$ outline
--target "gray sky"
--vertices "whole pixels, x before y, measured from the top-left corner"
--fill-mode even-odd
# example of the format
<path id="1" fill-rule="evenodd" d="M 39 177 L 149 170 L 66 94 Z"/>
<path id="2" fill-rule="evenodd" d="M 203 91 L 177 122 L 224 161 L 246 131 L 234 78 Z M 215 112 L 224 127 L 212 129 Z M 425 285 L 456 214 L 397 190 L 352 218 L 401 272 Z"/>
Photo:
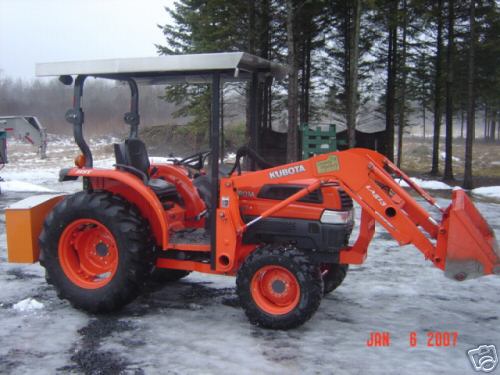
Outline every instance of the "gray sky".
<path id="1" fill-rule="evenodd" d="M 174 0 L 4 0 L 0 0 L 0 69 L 1 75 L 29 80 L 34 78 L 34 66 L 36 62 L 44 62 L 125 57 L 157 56 L 154 43 L 163 44 L 164 38 L 157 24 L 166 24 L 171 20 L 164 8 L 172 6 Z"/>

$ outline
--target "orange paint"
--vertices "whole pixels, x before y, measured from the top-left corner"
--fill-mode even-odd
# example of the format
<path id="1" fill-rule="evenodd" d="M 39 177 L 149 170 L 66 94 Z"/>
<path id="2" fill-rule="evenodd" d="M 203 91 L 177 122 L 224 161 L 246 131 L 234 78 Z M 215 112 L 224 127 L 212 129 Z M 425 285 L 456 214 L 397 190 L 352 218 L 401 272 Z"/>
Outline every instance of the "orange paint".
<path id="1" fill-rule="evenodd" d="M 210 269 L 208 261 L 185 261 L 159 258 L 156 266 L 212 273 L 235 274 L 242 263 L 258 244 L 246 245 L 242 244 L 242 235 L 247 226 L 242 219 L 242 215 L 260 217 L 281 217 L 314 220 L 319 220 L 324 209 L 340 209 L 341 201 L 337 189 L 341 189 L 360 205 L 362 210 L 359 236 L 352 246 L 341 249 L 339 262 L 343 264 L 362 264 L 366 258 L 369 244 L 373 236 L 376 222 L 386 229 L 400 245 L 412 244 L 439 268 L 444 270 L 448 261 L 466 262 L 473 260 L 482 266 L 482 274 L 500 273 L 500 258 L 495 251 L 496 243 L 493 233 L 484 219 L 463 191 L 454 191 L 452 203 L 443 213 L 443 217 L 437 220 L 394 180 L 391 174 L 395 174 L 408 182 L 409 178 L 383 156 L 373 151 L 364 149 L 352 149 L 345 151 L 319 155 L 310 159 L 255 172 L 248 172 L 219 179 L 219 206 L 210 213 L 216 216 L 217 224 L 215 262 L 215 270 Z M 157 246 L 164 251 L 175 250 L 210 252 L 210 244 L 169 243 L 169 232 L 190 228 L 202 228 L 205 224 L 204 219 L 198 220 L 206 208 L 186 169 L 180 166 L 157 164 L 150 168 L 155 178 L 163 178 L 175 185 L 182 202 L 163 205 L 153 191 L 137 177 L 124 171 L 83 168 L 73 168 L 68 172 L 68 176 L 82 176 L 88 178 L 93 189 L 107 191 L 120 196 L 134 204 L 150 224 Z M 22 240 L 13 227 L 27 228 L 30 224 L 36 226 L 32 233 L 38 235 L 41 222 L 52 206 L 47 205 L 42 207 L 36 219 L 23 219 L 7 211 L 7 221 L 9 241 L 9 261 L 11 248 L 14 260 L 16 254 L 22 254 L 11 239 Z M 292 184 L 305 187 L 285 200 L 259 199 L 258 193 L 262 185 Z M 298 200 L 317 189 L 321 189 L 323 203 L 305 203 Z M 409 186 L 433 206 L 437 202 L 421 188 L 409 181 Z M 31 261 L 37 260 L 36 245 L 26 245 L 29 250 L 24 259 Z M 276 271 L 285 279 L 284 272 Z M 267 292 L 262 292 L 262 299 Z"/>
<path id="2" fill-rule="evenodd" d="M 96 220 L 88 219 L 79 219 L 70 223 L 64 230 L 59 240 L 58 255 L 62 270 L 72 283 L 84 289 L 97 289 L 102 287 L 109 283 L 113 278 L 118 268 L 119 262 L 119 253 L 117 244 L 113 235 L 105 226 Z"/>
<path id="3" fill-rule="evenodd" d="M 63 195 L 57 196 L 41 196 L 47 199 L 39 199 L 33 203 L 29 203 L 34 199 L 28 198 L 16 203 L 5 210 L 7 239 L 8 255 L 8 261 L 15 263 L 34 263 L 38 261 L 39 257 L 39 250 L 38 239 L 46 216 L 59 201 L 63 199 Z"/>

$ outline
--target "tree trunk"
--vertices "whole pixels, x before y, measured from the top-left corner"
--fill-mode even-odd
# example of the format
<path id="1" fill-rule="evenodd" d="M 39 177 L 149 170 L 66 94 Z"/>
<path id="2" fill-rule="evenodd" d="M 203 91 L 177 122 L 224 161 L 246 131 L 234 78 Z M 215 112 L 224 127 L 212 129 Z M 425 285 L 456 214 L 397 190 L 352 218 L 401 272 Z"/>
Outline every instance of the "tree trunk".
<path id="1" fill-rule="evenodd" d="M 305 69 L 304 86 L 304 104 L 303 102 L 304 110 L 304 123 L 309 123 L 310 111 L 310 93 L 311 71 L 311 53 L 312 45 L 311 36 L 307 39 L 306 48 L 305 65 L 306 71 Z"/>
<path id="2" fill-rule="evenodd" d="M 301 48 L 296 48 L 301 51 L 300 72 L 301 72 L 300 91 L 300 109 L 299 113 L 300 123 L 301 124 L 309 123 L 309 94 L 310 90 L 311 70 L 311 47 L 312 42 L 310 33 L 308 31 L 306 35 L 301 37 Z"/>
<path id="3" fill-rule="evenodd" d="M 454 0 L 448 0 L 448 34 L 447 51 L 446 68 L 447 72 L 446 89 L 446 128 L 445 151 L 445 156 L 444 179 L 449 180 L 453 180 L 452 152 L 453 132 L 453 84 L 454 46 Z"/>
<path id="4" fill-rule="evenodd" d="M 497 126 L 497 138 L 496 138 L 498 142 L 500 139 L 500 126 Z"/>
<path id="5" fill-rule="evenodd" d="M 254 0 L 247 0 L 247 8 L 249 20 L 248 21 L 248 44 L 247 48 L 249 53 L 256 54 L 256 36 L 257 32 L 256 27 L 256 4 Z M 246 133 L 247 139 L 251 139 L 251 131 L 250 127 L 251 121 L 251 113 L 249 113 L 253 110 L 251 107 L 250 89 L 251 85 L 249 81 L 247 84 L 246 91 Z M 245 168 L 249 167 L 249 158 L 245 158 Z"/>
<path id="6" fill-rule="evenodd" d="M 356 139 L 355 140 L 356 130 L 356 116 L 358 108 L 358 78 L 359 48 L 360 28 L 361 6 L 361 0 L 354 0 L 352 6 L 352 20 L 347 19 L 346 22 L 351 26 L 348 28 L 349 38 L 349 53 L 348 66 L 349 66 L 347 87 L 346 122 L 348 133 L 348 147 L 350 148 L 355 147 Z"/>
<path id="7" fill-rule="evenodd" d="M 259 46 L 260 52 L 258 55 L 266 59 L 270 59 L 270 25 L 271 21 L 270 16 L 270 7 L 269 0 L 260 0 L 260 34 Z M 270 91 L 270 85 L 267 81 L 261 91 L 262 99 L 262 103 L 260 112 L 262 129 L 266 129 L 270 128 L 269 116 L 268 111 L 269 111 Z"/>
<path id="8" fill-rule="evenodd" d="M 305 112 L 305 88 L 306 56 L 305 58 L 306 50 L 306 42 L 303 35 L 298 35 L 297 35 L 296 46 L 296 53 L 299 60 L 298 64 L 299 76 L 299 125 L 304 124 Z M 303 34 L 303 32 L 299 33 Z"/>
<path id="9" fill-rule="evenodd" d="M 392 0 L 392 8 L 388 17 L 388 45 L 387 68 L 386 106 L 386 155 L 388 159 L 392 161 L 394 158 L 394 145 L 395 111 L 395 84 L 397 60 L 397 10 L 398 0 Z"/>
<path id="10" fill-rule="evenodd" d="M 462 140 L 464 137 L 464 112 L 465 111 L 461 110 L 461 134 L 460 136 Z"/>
<path id="11" fill-rule="evenodd" d="M 490 134 L 489 138 L 491 142 L 494 142 L 495 140 L 496 126 L 496 114 L 497 116 L 496 110 L 493 110 L 491 116 L 490 126 L 489 130 Z"/>
<path id="12" fill-rule="evenodd" d="M 254 0 L 247 0 L 248 12 L 249 18 L 248 20 L 249 24 L 249 28 L 248 43 L 249 53 L 255 54 L 256 52 L 256 45 L 257 40 L 256 35 L 257 35 L 256 24 L 256 4 Z"/>
<path id="13" fill-rule="evenodd" d="M 400 87 L 399 115 L 398 122 L 399 125 L 398 130 L 398 137 L 397 160 L 397 165 L 400 169 L 402 162 L 403 140 L 404 129 L 405 125 L 406 103 L 406 92 L 407 70 L 406 64 L 407 52 L 407 0 L 403 0 L 403 13 L 402 46 L 401 45 L 402 50 L 400 68 L 402 71 L 402 77 Z"/>
<path id="14" fill-rule="evenodd" d="M 423 137 L 425 141 L 426 135 L 426 112 L 425 103 L 422 108 L 423 110 Z"/>
<path id="15" fill-rule="evenodd" d="M 440 132 L 442 117 L 442 50 L 442 37 L 443 21 L 442 10 L 443 0 L 438 0 L 437 17 L 438 22 L 437 35 L 437 39 L 436 43 L 437 45 L 435 65 L 436 65 L 435 73 L 434 112 L 434 124 L 433 145 L 431 175 L 439 175 L 439 154 Z"/>
<path id="16" fill-rule="evenodd" d="M 470 4 L 469 21 L 470 33 L 468 61 L 467 86 L 467 125 L 466 134 L 465 157 L 464 179 L 463 186 L 464 189 L 473 189 L 472 170 L 472 156 L 474 136 L 475 120 L 475 99 L 474 95 L 475 87 L 475 46 L 476 42 L 475 27 L 475 0 L 472 0 Z"/>
<path id="17" fill-rule="evenodd" d="M 294 27 L 295 13 L 294 0 L 287 0 L 287 26 L 288 68 L 288 120 L 287 143 L 287 162 L 293 162 L 298 160 L 298 93 L 298 72 L 295 41 L 295 32 Z"/>
<path id="18" fill-rule="evenodd" d="M 271 83 L 268 86 L 268 125 L 269 129 L 272 129 L 272 106 L 273 100 Z"/>
<path id="19" fill-rule="evenodd" d="M 485 104 L 484 113 L 484 124 L 483 137 L 485 141 L 487 141 L 489 133 L 488 122 L 488 108 L 487 104 Z"/>

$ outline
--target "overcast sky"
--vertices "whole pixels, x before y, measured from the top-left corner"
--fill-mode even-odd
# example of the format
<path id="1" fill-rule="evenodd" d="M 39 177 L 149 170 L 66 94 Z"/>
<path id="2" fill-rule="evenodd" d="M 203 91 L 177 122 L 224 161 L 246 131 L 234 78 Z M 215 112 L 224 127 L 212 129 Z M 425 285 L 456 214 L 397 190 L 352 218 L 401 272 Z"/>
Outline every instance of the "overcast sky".
<path id="1" fill-rule="evenodd" d="M 154 44 L 164 44 L 164 38 L 160 30 L 156 25 L 171 22 L 164 8 L 172 6 L 174 0 L 4 0 L 0 0 L 0 70 L 2 75 L 30 80 L 34 78 L 34 67 L 36 62 L 68 61 L 75 60 L 107 58 L 155 56 L 157 53 Z"/>

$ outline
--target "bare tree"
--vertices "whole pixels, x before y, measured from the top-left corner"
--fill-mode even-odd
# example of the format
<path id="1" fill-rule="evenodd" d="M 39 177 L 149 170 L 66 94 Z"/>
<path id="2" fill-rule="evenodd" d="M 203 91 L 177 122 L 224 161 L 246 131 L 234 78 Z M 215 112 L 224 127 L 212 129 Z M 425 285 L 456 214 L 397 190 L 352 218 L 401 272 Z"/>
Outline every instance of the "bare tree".
<path id="1" fill-rule="evenodd" d="M 355 146 L 356 141 L 355 137 L 356 125 L 356 116 L 358 108 L 358 75 L 359 53 L 360 26 L 361 10 L 361 0 L 355 0 L 353 6 L 353 16 L 351 22 L 351 26 L 352 30 L 349 34 L 349 57 L 348 61 L 349 67 L 348 73 L 347 88 L 346 117 L 346 121 L 348 132 L 348 145 L 350 148 Z"/>
<path id="2" fill-rule="evenodd" d="M 475 0 L 471 0 L 469 12 L 469 26 L 470 30 L 469 35 L 469 45 L 467 83 L 467 122 L 466 133 L 465 156 L 464 178 L 463 185 L 464 189 L 473 189 L 472 170 L 472 157 L 475 123 L 475 99 L 474 95 L 475 87 L 475 50 L 476 38 L 475 29 L 476 25 L 475 14 Z"/>
<path id="3" fill-rule="evenodd" d="M 298 161 L 298 63 L 296 54 L 295 29 L 294 25 L 295 13 L 295 5 L 293 0 L 287 0 L 287 19 L 286 23 L 287 27 L 288 66 L 288 123 L 287 146 L 287 162 Z"/>
<path id="4" fill-rule="evenodd" d="M 442 12 L 443 6 L 443 0 L 437 0 L 437 11 L 436 15 L 437 19 L 437 36 L 436 40 L 435 73 L 434 102 L 434 131 L 433 140 L 432 163 L 430 175 L 439 175 L 439 151 L 440 135 L 442 116 L 442 54 L 443 44 L 442 39 L 443 23 L 443 16 Z"/>
<path id="5" fill-rule="evenodd" d="M 390 160 L 394 160 L 394 144 L 395 112 L 396 97 L 395 92 L 396 87 L 397 65 L 397 57 L 398 53 L 397 48 L 398 18 L 398 0 L 391 0 L 389 14 L 387 15 L 388 19 L 388 30 L 387 71 L 386 97 L 385 98 L 386 106 L 385 110 L 386 114 L 386 155 Z"/>
<path id="6" fill-rule="evenodd" d="M 408 70 L 406 65 L 407 55 L 407 33 L 408 13 L 407 0 L 403 0 L 403 4 L 402 15 L 403 19 L 402 30 L 401 55 L 400 68 L 402 71 L 401 83 L 399 88 L 400 94 L 399 102 L 398 131 L 397 163 L 397 167 L 401 167 L 403 150 L 403 140 L 404 128 L 406 124 L 406 120 L 405 116 L 407 108 L 406 105 L 406 94 L 407 72 Z"/>
<path id="7" fill-rule="evenodd" d="M 446 128 L 445 151 L 444 179 L 449 180 L 453 180 L 452 154 L 453 132 L 453 83 L 454 45 L 454 0 L 448 0 L 448 27 L 447 46 L 446 69 Z"/>

